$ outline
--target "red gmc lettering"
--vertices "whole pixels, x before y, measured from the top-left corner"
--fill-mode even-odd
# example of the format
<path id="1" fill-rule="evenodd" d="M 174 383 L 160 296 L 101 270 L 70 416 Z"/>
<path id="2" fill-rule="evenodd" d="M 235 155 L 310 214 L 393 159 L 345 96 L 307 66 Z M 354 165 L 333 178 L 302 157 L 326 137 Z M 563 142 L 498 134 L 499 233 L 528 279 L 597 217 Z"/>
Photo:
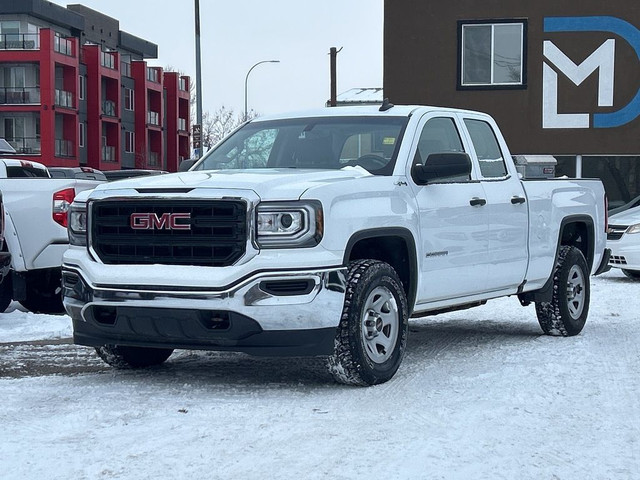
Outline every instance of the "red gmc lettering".
<path id="1" fill-rule="evenodd" d="M 190 230 L 192 226 L 188 222 L 191 217 L 191 213 L 165 213 L 158 217 L 158 215 L 154 213 L 133 213 L 130 217 L 130 227 L 135 230 L 151 230 L 155 229 L 180 230 Z M 179 220 L 186 220 L 186 222 L 178 223 Z"/>

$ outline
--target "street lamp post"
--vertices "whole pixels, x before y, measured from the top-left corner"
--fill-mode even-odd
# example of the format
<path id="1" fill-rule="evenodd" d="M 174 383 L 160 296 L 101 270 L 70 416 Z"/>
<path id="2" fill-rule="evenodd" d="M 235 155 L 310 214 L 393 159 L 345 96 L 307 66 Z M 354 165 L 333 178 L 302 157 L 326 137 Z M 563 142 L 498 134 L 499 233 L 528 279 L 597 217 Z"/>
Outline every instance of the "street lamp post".
<path id="1" fill-rule="evenodd" d="M 247 100 L 248 96 L 247 94 L 248 88 L 248 81 L 249 75 L 254 68 L 261 64 L 268 63 L 280 63 L 280 60 L 266 60 L 255 63 L 249 70 L 246 75 L 245 80 L 244 104 L 244 121 L 246 121 L 248 117 L 248 104 Z"/>

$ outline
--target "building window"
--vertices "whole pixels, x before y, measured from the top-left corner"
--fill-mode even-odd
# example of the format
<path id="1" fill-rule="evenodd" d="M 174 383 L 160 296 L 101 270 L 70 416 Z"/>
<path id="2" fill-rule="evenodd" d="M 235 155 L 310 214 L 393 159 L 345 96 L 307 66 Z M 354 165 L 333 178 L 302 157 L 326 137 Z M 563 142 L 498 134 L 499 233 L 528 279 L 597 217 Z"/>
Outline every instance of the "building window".
<path id="1" fill-rule="evenodd" d="M 125 134 L 125 152 L 128 153 L 133 153 L 134 151 L 134 132 L 126 131 Z"/>
<path id="2" fill-rule="evenodd" d="M 501 21 L 483 22 L 460 21 L 458 25 L 459 65 L 458 88 L 524 88 L 526 84 L 526 48 L 527 26 L 526 21 L 500 20 Z"/>
<path id="3" fill-rule="evenodd" d="M 79 84 L 78 97 L 81 101 L 85 99 L 86 85 L 86 77 L 82 75 L 79 75 Z"/>
<path id="4" fill-rule="evenodd" d="M 79 124 L 79 144 L 78 142 L 79 147 L 85 147 L 85 124 L 81 122 Z"/>
<path id="5" fill-rule="evenodd" d="M 133 111 L 134 109 L 134 91 L 131 89 L 125 87 L 124 92 L 124 109 L 129 111 Z"/>

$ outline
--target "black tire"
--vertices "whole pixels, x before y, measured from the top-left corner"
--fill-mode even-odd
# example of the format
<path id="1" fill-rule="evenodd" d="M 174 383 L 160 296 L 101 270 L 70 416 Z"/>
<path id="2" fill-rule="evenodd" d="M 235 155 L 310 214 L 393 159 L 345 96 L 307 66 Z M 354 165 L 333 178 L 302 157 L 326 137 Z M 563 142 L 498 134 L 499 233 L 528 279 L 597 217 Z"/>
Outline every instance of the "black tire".
<path id="1" fill-rule="evenodd" d="M 0 313 L 4 313 L 12 300 L 13 290 L 12 273 L 10 272 L 3 280 L 0 286 Z"/>
<path id="2" fill-rule="evenodd" d="M 106 363 L 118 369 L 131 369 L 142 368 L 161 364 L 167 360 L 173 352 L 173 349 L 122 346 L 116 345 L 105 345 L 107 346 L 96 347 L 96 351 L 99 357 Z"/>
<path id="3" fill-rule="evenodd" d="M 61 271 L 56 269 L 29 272 L 26 279 L 26 297 L 19 302 L 28 310 L 34 313 L 52 314 L 56 315 L 65 313 L 62 298 Z"/>
<path id="4" fill-rule="evenodd" d="M 582 331 L 588 315 L 590 296 L 589 273 L 585 258 L 580 250 L 571 246 L 562 246 L 559 252 L 553 276 L 553 290 L 551 302 L 536 302 L 536 314 L 541 327 L 545 334 L 559 336 L 573 336 L 578 334 Z"/>
<path id="5" fill-rule="evenodd" d="M 622 269 L 623 274 L 629 278 L 635 280 L 640 280 L 640 271 L 636 270 L 634 270 Z"/>
<path id="6" fill-rule="evenodd" d="M 344 384 L 365 386 L 383 383 L 392 378 L 400 366 L 406 347 L 408 327 L 408 311 L 406 295 L 398 275 L 389 264 L 375 260 L 359 260 L 349 264 L 347 276 L 347 286 L 344 305 L 335 341 L 334 353 L 328 358 L 328 367 L 335 380 Z"/>

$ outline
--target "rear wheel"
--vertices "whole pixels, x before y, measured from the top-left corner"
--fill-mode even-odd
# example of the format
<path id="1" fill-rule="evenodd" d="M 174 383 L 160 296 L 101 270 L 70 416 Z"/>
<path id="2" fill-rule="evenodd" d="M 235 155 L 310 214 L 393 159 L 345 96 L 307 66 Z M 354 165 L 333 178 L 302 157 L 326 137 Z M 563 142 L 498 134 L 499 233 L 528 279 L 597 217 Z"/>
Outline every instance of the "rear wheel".
<path id="1" fill-rule="evenodd" d="M 26 280 L 26 297 L 19 302 L 28 310 L 34 313 L 55 314 L 64 314 L 65 310 L 63 305 L 62 298 L 61 271 L 58 269 L 48 269 L 50 270 L 28 272 Z"/>
<path id="2" fill-rule="evenodd" d="M 634 270 L 622 269 L 623 274 L 627 276 L 629 278 L 635 280 L 640 280 L 640 271 L 636 270 Z"/>
<path id="3" fill-rule="evenodd" d="M 541 327 L 545 334 L 561 336 L 571 336 L 579 334 L 584 326 L 588 315 L 590 296 L 589 271 L 584 257 L 581 251 L 575 247 L 569 246 L 562 246 L 559 252 L 553 277 L 553 290 L 551 302 L 536 302 L 536 314 Z"/>
<path id="4" fill-rule="evenodd" d="M 160 364 L 167 360 L 173 352 L 173 349 L 122 346 L 116 345 L 105 345 L 107 346 L 96 347 L 96 351 L 100 358 L 106 363 L 116 368 L 123 369 L 131 369 L 147 367 Z"/>
<path id="5" fill-rule="evenodd" d="M 389 264 L 375 260 L 360 260 L 350 263 L 348 271 L 347 288 L 343 310 L 335 342 L 335 351 L 328 361 L 329 370 L 337 381 L 345 384 L 366 386 L 385 382 L 392 378 L 398 369 L 405 351 L 408 326 L 408 311 L 406 295 L 396 272 Z"/>

